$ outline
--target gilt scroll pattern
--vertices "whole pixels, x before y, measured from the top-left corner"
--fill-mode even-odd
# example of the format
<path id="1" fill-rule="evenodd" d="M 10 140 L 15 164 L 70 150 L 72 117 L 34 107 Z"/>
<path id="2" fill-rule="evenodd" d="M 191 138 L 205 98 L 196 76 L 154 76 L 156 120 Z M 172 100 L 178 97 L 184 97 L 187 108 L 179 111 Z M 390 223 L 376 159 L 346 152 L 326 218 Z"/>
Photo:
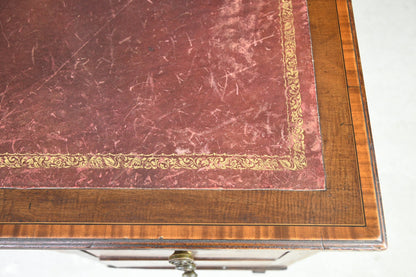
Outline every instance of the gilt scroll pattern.
<path id="1" fill-rule="evenodd" d="M 152 155 L 122 154 L 0 154 L 0 167 L 17 168 L 75 168 L 108 169 L 108 168 L 121 169 L 125 168 L 132 169 L 231 169 L 270 170 L 277 170 L 283 168 L 292 169 L 293 165 L 277 159 L 271 156 L 255 156 L 231 155 L 221 154 L 199 155 L 195 154 L 178 156 L 176 155 L 160 155 L 156 156 Z"/>
<path id="2" fill-rule="evenodd" d="M 303 120 L 300 89 L 299 75 L 297 63 L 296 46 L 296 37 L 292 4 L 292 0 L 282 0 L 280 14 L 282 38 L 285 75 L 285 85 L 287 93 L 287 102 L 286 102 L 288 113 L 287 121 L 289 125 L 289 133 L 291 138 L 294 143 L 292 150 L 292 161 L 294 170 L 300 169 L 306 167 L 306 161 L 304 139 Z"/>

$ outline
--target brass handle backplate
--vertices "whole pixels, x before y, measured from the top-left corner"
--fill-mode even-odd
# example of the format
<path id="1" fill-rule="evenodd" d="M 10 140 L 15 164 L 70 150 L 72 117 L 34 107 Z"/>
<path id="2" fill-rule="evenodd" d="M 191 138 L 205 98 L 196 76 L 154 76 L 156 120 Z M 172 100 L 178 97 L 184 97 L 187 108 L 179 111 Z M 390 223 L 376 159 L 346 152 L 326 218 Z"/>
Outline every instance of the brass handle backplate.
<path id="1" fill-rule="evenodd" d="M 176 269 L 184 271 L 183 275 L 181 276 L 186 277 L 197 277 L 197 273 L 196 275 L 195 270 L 196 267 L 194 262 L 194 258 L 191 252 L 189 251 L 175 251 L 169 258 L 169 263 L 175 265 Z"/>

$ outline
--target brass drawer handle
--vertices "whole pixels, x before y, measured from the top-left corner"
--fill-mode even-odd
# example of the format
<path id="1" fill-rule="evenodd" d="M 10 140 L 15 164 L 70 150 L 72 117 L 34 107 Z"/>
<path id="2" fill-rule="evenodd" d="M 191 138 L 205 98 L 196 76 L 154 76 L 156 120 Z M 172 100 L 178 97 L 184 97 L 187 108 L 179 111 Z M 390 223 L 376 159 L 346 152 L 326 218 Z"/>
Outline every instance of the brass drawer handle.
<path id="1" fill-rule="evenodd" d="M 175 265 L 176 269 L 184 271 L 183 275 L 181 276 L 186 277 L 197 277 L 197 273 L 196 275 L 195 270 L 196 267 L 194 262 L 194 258 L 191 252 L 189 251 L 175 251 L 169 258 L 169 263 Z"/>

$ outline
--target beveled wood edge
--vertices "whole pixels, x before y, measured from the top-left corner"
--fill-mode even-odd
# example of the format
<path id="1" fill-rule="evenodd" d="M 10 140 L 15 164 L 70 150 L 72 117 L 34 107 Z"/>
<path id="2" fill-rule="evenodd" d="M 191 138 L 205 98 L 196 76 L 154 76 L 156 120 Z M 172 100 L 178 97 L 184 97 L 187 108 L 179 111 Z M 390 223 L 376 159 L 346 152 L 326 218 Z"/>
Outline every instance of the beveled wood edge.
<path id="1" fill-rule="evenodd" d="M 388 246 L 384 215 L 382 200 L 381 191 L 376 159 L 375 150 L 372 133 L 369 113 L 365 88 L 365 85 L 362 67 L 358 42 L 357 34 L 355 24 L 354 16 L 352 4 L 352 0 L 347 0 L 348 9 L 350 25 L 352 36 L 352 40 L 354 45 L 355 61 L 357 68 L 358 77 L 363 109 L 364 113 L 368 143 L 370 155 L 371 166 L 373 177 L 374 186 L 377 209 L 376 208 L 379 221 L 378 220 L 380 231 L 380 241 L 379 250 L 386 250 Z"/>
<path id="2" fill-rule="evenodd" d="M 0 240 L 0 248 L 5 249 L 70 249 L 85 250 L 112 249 L 122 250 L 131 249 L 137 250 L 156 249 L 187 249 L 192 250 L 205 249 L 236 249 L 243 250 L 264 249 L 311 250 L 317 251 L 330 250 L 385 250 L 385 246 L 378 240 L 359 240 L 355 241 L 345 240 L 253 240 L 158 240 L 151 239 L 147 240 L 115 239 L 21 239 L 11 238 Z"/>
<path id="3" fill-rule="evenodd" d="M 362 139 L 366 138 L 366 147 L 362 150 L 362 144 L 357 143 L 357 151 L 359 156 L 369 155 L 369 164 L 363 163 L 359 157 L 360 174 L 367 165 L 370 168 L 364 170 L 370 170 L 373 175 L 365 177 L 361 174 L 362 184 L 366 182 L 362 179 L 371 179 L 372 183 L 371 187 L 362 186 L 362 191 L 365 210 L 365 214 L 367 219 L 367 229 L 373 229 L 368 232 L 379 236 L 377 240 L 379 250 L 385 250 L 387 247 L 387 242 L 381 197 L 380 186 L 378 175 L 374 148 L 367 102 L 366 98 L 364 81 L 360 57 L 357 37 L 352 6 L 352 0 L 337 0 L 338 15 L 341 19 L 344 14 L 344 19 L 348 19 L 349 32 L 351 37 L 352 51 L 347 53 L 349 49 L 347 40 L 342 39 L 344 55 L 346 62 L 347 83 L 350 96 L 351 104 L 353 106 L 354 98 L 360 100 L 355 103 L 360 103 L 362 112 L 358 114 L 362 119 L 358 117 L 356 113 L 352 112 L 353 118 L 354 126 L 364 123 L 364 132 L 365 136 L 360 137 L 359 130 L 355 129 L 356 139 Z M 347 62 L 348 58 L 353 59 L 352 63 Z M 348 64 L 355 67 L 348 70 Z"/>

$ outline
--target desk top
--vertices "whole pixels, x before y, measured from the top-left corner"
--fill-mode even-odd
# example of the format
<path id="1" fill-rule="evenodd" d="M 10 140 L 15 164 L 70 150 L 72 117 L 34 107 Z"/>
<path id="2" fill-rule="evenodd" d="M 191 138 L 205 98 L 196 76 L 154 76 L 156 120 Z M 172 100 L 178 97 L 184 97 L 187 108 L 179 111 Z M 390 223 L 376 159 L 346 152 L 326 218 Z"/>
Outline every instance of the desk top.
<path id="1" fill-rule="evenodd" d="M 42 5 L 24 2 L 6 5 L 1 16 L 5 23 L 3 29 L 9 41 L 0 52 L 5 64 L 5 77 L 0 128 L 7 131 L 0 134 L 0 165 L 1 187 L 18 188 L 77 188 L 262 189 L 312 190 L 325 189 L 325 185 L 310 34 L 306 2 L 302 0 L 241 3 L 237 2 L 212 1 L 200 2 L 171 0 L 162 2 L 122 1 L 114 7 L 110 2 L 97 5 L 80 1 L 52 2 Z M 54 11 L 54 16 L 44 15 L 46 11 Z"/>
<path id="2" fill-rule="evenodd" d="M 2 68 L 1 121 L 0 148 L 1 216 L 0 235 L 3 247 L 45 247 L 80 248 L 85 246 L 103 248 L 138 247 L 223 248 L 319 248 L 380 249 L 385 247 L 384 227 L 372 141 L 350 2 L 346 0 L 312 0 L 278 0 L 269 2 L 209 1 L 202 4 L 191 1 L 125 1 L 93 5 L 75 1 L 32 6 L 6 2 L 0 10 L 4 42 L 1 47 L 1 56 L 8 61 Z"/>

